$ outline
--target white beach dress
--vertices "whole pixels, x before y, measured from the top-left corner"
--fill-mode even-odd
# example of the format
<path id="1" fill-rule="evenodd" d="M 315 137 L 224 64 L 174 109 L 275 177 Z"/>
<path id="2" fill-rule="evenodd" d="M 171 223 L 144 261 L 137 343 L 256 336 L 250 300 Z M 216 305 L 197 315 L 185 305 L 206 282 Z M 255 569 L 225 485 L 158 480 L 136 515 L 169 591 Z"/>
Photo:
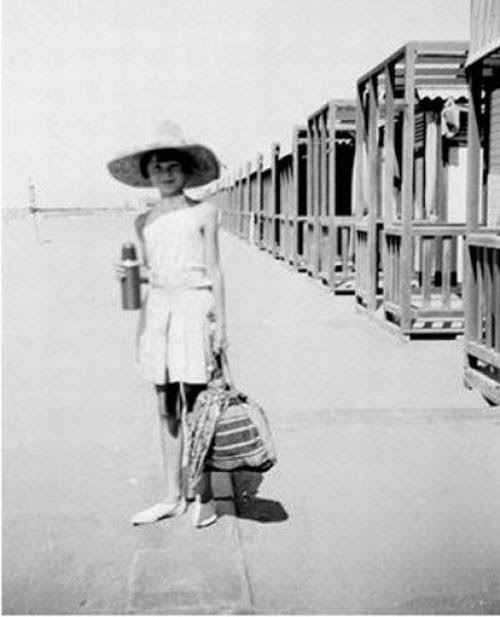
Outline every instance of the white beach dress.
<path id="1" fill-rule="evenodd" d="M 150 285 L 141 311 L 137 336 L 136 357 L 140 373 L 147 379 L 159 385 L 169 382 L 180 382 L 198 384 L 207 383 L 213 358 L 213 338 L 215 322 L 215 304 L 206 261 L 204 238 L 199 223 L 212 205 L 205 202 L 193 206 L 183 199 L 186 205 L 144 223 L 143 235 L 147 260 L 150 270 Z"/>

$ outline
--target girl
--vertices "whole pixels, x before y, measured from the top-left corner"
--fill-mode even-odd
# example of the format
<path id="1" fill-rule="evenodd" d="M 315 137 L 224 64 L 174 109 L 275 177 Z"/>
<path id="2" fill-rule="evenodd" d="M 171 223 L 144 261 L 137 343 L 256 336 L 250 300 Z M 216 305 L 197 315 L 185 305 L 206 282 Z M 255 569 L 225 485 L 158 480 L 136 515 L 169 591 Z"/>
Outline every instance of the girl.
<path id="1" fill-rule="evenodd" d="M 135 221 L 145 266 L 149 269 L 149 290 L 141 312 L 137 340 L 137 358 L 140 372 L 155 385 L 160 423 L 160 430 L 166 489 L 164 500 L 132 517 L 132 524 L 152 523 L 164 518 L 181 515 L 186 510 L 186 501 L 181 489 L 182 434 L 178 410 L 181 403 L 190 410 L 198 393 L 206 386 L 213 355 L 226 346 L 224 282 L 219 259 L 218 232 L 218 214 L 215 206 L 207 202 L 195 202 L 184 195 L 184 188 L 201 186 L 219 177 L 219 162 L 211 150 L 203 145 L 187 143 L 178 131 L 168 126 L 160 141 L 113 160 L 107 167 L 115 178 L 132 186 L 152 186 L 159 190 L 160 201 Z M 216 521 L 216 515 L 209 475 L 205 473 L 196 490 L 194 505 L 194 525 L 204 527 Z M 123 270 L 118 267 L 118 275 L 123 277 Z"/>

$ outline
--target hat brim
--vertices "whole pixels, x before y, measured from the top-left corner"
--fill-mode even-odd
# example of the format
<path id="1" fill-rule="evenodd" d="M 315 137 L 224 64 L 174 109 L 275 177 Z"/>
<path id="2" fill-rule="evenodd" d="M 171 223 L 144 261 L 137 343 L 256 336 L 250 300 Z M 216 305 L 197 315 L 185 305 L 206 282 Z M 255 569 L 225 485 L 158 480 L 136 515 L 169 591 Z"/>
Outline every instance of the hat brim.
<path id="1" fill-rule="evenodd" d="M 140 162 L 145 154 L 157 150 L 167 150 L 182 153 L 184 157 L 189 156 L 193 163 L 193 168 L 185 188 L 194 188 L 207 184 L 220 177 L 220 163 L 211 149 L 200 144 L 174 145 L 160 143 L 155 143 L 122 155 L 108 163 L 108 169 L 112 176 L 119 181 L 132 187 L 149 188 L 153 186 L 150 179 L 142 176 Z"/>

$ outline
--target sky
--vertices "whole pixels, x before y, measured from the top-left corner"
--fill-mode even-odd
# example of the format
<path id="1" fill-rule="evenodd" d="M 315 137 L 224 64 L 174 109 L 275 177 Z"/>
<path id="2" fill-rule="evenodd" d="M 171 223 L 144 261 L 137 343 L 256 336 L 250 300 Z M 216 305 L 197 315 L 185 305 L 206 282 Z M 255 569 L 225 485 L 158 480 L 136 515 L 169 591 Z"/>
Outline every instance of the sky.
<path id="1" fill-rule="evenodd" d="M 122 151 L 153 141 L 158 128 L 166 119 L 181 125 L 186 136 L 212 147 L 231 173 L 263 153 L 267 162 L 272 142 L 280 142 L 283 154 L 289 151 L 292 129 L 331 98 L 353 98 L 356 79 L 409 40 L 469 40 L 469 0 L 2 0 L 2 207 L 26 207 L 28 177 L 34 178 L 41 206 L 119 206 L 152 194 L 120 184 L 107 173 L 106 162 Z"/>

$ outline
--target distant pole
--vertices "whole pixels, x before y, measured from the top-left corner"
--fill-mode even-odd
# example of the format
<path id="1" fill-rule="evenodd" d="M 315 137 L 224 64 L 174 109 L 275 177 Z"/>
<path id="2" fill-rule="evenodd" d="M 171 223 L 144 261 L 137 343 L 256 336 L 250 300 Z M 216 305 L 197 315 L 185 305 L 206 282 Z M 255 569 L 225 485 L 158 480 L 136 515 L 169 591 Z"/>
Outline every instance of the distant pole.
<path id="1" fill-rule="evenodd" d="M 35 184 L 31 178 L 29 177 L 28 182 L 29 209 L 29 210 L 32 215 L 34 224 L 36 241 L 39 245 L 41 242 L 40 237 L 40 233 L 38 217 L 39 208 L 37 204 L 37 196 Z"/>

